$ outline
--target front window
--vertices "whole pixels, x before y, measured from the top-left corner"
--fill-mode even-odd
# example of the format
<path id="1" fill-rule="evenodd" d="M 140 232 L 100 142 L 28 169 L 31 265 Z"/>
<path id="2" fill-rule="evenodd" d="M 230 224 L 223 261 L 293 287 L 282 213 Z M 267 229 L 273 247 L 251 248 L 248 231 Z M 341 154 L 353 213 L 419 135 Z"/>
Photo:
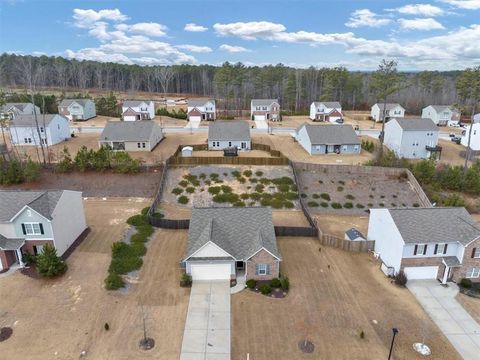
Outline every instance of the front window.
<path id="1" fill-rule="evenodd" d="M 480 258 L 480 248 L 475 248 L 473 251 L 473 258 Z"/>
<path id="2" fill-rule="evenodd" d="M 41 228 L 39 223 L 25 223 L 24 226 L 26 235 L 40 235 L 41 233 Z"/>
<path id="3" fill-rule="evenodd" d="M 480 276 L 480 268 L 472 268 L 467 271 L 466 276 L 468 278 L 479 278 Z"/>
<path id="4" fill-rule="evenodd" d="M 259 264 L 258 267 L 258 275 L 267 275 L 267 264 Z"/>
<path id="5" fill-rule="evenodd" d="M 137 148 L 141 148 L 141 143 L 137 143 Z"/>
<path id="6" fill-rule="evenodd" d="M 230 140 L 228 144 L 230 144 L 227 146 L 231 147 L 232 146 L 232 142 Z"/>
<path id="7" fill-rule="evenodd" d="M 414 255 L 425 255 L 427 250 L 427 245 L 425 244 L 421 244 L 423 245 L 416 245 L 414 251 Z"/>
<path id="8" fill-rule="evenodd" d="M 447 249 L 447 244 L 439 244 L 437 245 L 436 254 L 445 254 Z"/>

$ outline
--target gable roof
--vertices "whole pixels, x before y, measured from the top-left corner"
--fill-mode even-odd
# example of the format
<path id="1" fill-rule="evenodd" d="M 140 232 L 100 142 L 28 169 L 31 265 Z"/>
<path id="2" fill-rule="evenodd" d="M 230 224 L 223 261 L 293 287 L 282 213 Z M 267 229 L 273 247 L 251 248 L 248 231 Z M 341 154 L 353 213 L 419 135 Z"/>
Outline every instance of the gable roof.
<path id="1" fill-rule="evenodd" d="M 188 107 L 192 107 L 203 106 L 208 102 L 212 102 L 215 107 L 215 100 L 213 99 L 189 99 L 188 102 Z"/>
<path id="2" fill-rule="evenodd" d="M 431 107 L 438 113 L 446 110 L 449 110 L 453 112 L 459 111 L 452 106 L 448 105 L 428 105 Z"/>
<path id="3" fill-rule="evenodd" d="M 100 141 L 149 141 L 151 137 L 152 133 L 158 126 L 154 121 L 150 120 L 142 120 L 140 121 L 129 122 L 123 121 L 111 121 L 107 122 L 99 138 Z"/>
<path id="4" fill-rule="evenodd" d="M 400 104 L 396 103 L 388 103 L 385 105 L 386 110 L 390 110 L 396 107 L 401 107 L 403 110 L 403 108 Z M 372 106 L 378 105 L 377 106 L 382 110 L 383 110 L 383 103 L 377 103 Z"/>
<path id="5" fill-rule="evenodd" d="M 224 121 L 218 120 L 210 124 L 208 130 L 208 140 L 228 141 L 243 140 L 250 140 L 250 129 L 249 125 L 246 121 L 238 120 L 228 120 Z"/>
<path id="6" fill-rule="evenodd" d="M 26 206 L 28 206 L 51 221 L 53 212 L 64 190 L 31 191 L 8 191 L 2 190 L 0 193 L 0 222 L 8 222 L 21 210 Z"/>
<path id="7" fill-rule="evenodd" d="M 24 111 L 25 107 L 29 105 L 31 103 L 6 103 L 4 106 L 0 107 L 0 111 L 8 111 L 12 109 L 14 107 L 21 111 Z"/>
<path id="8" fill-rule="evenodd" d="M 26 115 L 24 114 L 18 114 L 11 122 L 11 126 L 24 127 L 37 127 L 35 120 L 35 115 L 31 114 Z M 37 121 L 39 126 L 43 126 L 45 120 L 45 126 L 48 126 L 56 116 L 63 118 L 68 123 L 68 119 L 62 115 L 58 114 L 37 114 Z"/>
<path id="9" fill-rule="evenodd" d="M 246 260 L 263 248 L 279 259 L 280 257 L 277 247 L 271 209 L 262 207 L 253 207 L 249 208 L 193 208 L 190 221 L 187 251 L 184 261 L 190 257 L 202 247 L 210 241 L 238 260 Z"/>
<path id="10" fill-rule="evenodd" d="M 438 127 L 431 119 L 427 118 L 403 119 L 405 118 L 395 118 L 390 121 L 396 121 L 399 125 L 404 131 L 434 131 L 438 132 Z"/>
<path id="11" fill-rule="evenodd" d="M 317 107 L 321 105 L 322 104 L 327 108 L 331 108 L 340 109 L 342 107 L 340 103 L 338 102 L 314 102 L 315 106 Z"/>
<path id="12" fill-rule="evenodd" d="M 321 144 L 333 145 L 350 144 L 360 144 L 360 141 L 353 128 L 351 125 L 333 125 L 335 124 L 327 125 L 315 125 L 304 123 L 297 129 L 297 133 L 303 127 L 305 127 L 308 136 L 312 145 Z"/>
<path id="13" fill-rule="evenodd" d="M 7 238 L 1 234 L 0 235 L 0 250 L 8 251 L 9 250 L 17 250 L 21 248 L 24 244 L 25 243 L 25 239 L 15 238 Z"/>
<path id="14" fill-rule="evenodd" d="M 82 106 L 85 106 L 86 103 L 93 100 L 89 99 L 64 99 L 60 102 L 59 106 L 62 107 L 66 107 L 70 106 L 73 102 L 75 102 Z"/>
<path id="15" fill-rule="evenodd" d="M 137 107 L 144 103 L 148 105 L 150 105 L 151 101 L 150 100 L 146 101 L 148 100 L 125 100 L 122 105 L 122 107 Z"/>
<path id="16" fill-rule="evenodd" d="M 479 237 L 480 237 L 480 226 L 477 225 L 465 208 L 454 207 L 450 208 L 434 207 L 432 208 L 424 208 L 390 209 L 388 210 L 402 237 L 405 243 L 437 243 L 454 242 L 458 241 L 464 245 Z"/>
<path id="17" fill-rule="evenodd" d="M 269 106 L 273 103 L 277 103 L 278 105 L 278 99 L 252 99 L 251 102 L 251 106 Z"/>

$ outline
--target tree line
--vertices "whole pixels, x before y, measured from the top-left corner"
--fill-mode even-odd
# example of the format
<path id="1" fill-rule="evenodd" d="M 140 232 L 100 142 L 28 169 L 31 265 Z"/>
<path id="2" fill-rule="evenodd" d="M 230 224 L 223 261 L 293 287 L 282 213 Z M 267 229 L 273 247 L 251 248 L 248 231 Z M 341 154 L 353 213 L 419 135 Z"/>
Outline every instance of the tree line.
<path id="1" fill-rule="evenodd" d="M 371 105 L 378 101 L 372 87 L 372 72 L 352 72 L 343 67 L 295 69 L 282 64 L 263 66 L 247 66 L 241 63 L 234 64 L 226 62 L 220 66 L 206 65 L 145 66 L 72 60 L 59 57 L 40 57 L 3 54 L 0 58 L 0 86 L 7 89 L 33 88 L 93 89 L 128 92 L 144 91 L 148 92 L 186 94 L 184 96 L 207 96 L 219 99 L 217 109 L 248 109 L 251 98 L 279 98 L 283 109 L 291 113 L 306 113 L 312 101 L 340 101 L 346 110 L 369 110 Z M 389 101 L 401 103 L 409 112 L 417 113 L 425 106 L 431 104 L 461 104 L 456 84 L 460 71 L 440 72 L 430 71 L 403 73 L 409 85 L 402 88 L 390 97 Z"/>

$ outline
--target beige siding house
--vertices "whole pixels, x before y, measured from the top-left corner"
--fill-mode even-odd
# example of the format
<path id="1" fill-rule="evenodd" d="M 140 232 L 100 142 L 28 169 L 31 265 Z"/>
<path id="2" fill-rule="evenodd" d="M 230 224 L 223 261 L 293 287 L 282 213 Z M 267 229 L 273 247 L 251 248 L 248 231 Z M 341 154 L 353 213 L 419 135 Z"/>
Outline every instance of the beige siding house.
<path id="1" fill-rule="evenodd" d="M 109 145 L 113 150 L 126 151 L 152 151 L 163 138 L 163 135 L 160 127 L 153 120 L 144 120 L 142 121 L 129 122 L 119 121 L 112 121 L 107 123 L 99 139 L 99 146 Z"/>

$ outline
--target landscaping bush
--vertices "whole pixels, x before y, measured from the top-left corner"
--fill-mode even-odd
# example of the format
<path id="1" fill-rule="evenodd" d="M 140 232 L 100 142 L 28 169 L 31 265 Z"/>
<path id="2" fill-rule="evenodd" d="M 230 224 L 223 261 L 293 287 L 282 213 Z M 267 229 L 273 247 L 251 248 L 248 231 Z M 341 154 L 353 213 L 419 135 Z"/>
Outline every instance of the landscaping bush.
<path id="1" fill-rule="evenodd" d="M 349 194 L 344 197 L 349 200 L 354 200 L 355 198 L 356 197 L 350 194 Z"/>
<path id="2" fill-rule="evenodd" d="M 125 286 L 125 282 L 123 280 L 121 276 L 115 273 L 109 273 L 109 274 L 105 280 L 104 279 L 105 284 L 105 288 L 108 290 L 116 290 Z"/>
<path id="3" fill-rule="evenodd" d="M 255 191 L 259 193 L 262 193 L 264 190 L 264 185 L 262 184 L 257 184 L 255 187 Z"/>
<path id="4" fill-rule="evenodd" d="M 310 207 L 317 207 L 320 205 L 315 201 L 310 201 L 306 204 Z"/>
<path id="5" fill-rule="evenodd" d="M 290 201 L 284 201 L 283 206 L 288 209 L 290 209 L 294 208 L 295 204 Z"/>
<path id="6" fill-rule="evenodd" d="M 264 173 L 261 171 L 256 171 L 255 174 L 257 177 L 262 177 Z"/>
<path id="7" fill-rule="evenodd" d="M 298 193 L 294 192 L 289 192 L 285 194 L 285 198 L 289 200 L 294 200 L 298 199 Z"/>
<path id="8" fill-rule="evenodd" d="M 419 207 L 421 206 L 417 203 L 415 203 L 411 206 L 415 207 Z"/>
<path id="9" fill-rule="evenodd" d="M 316 199 L 320 198 L 320 195 L 315 193 L 315 194 L 312 195 L 312 198 Z"/>
<path id="10" fill-rule="evenodd" d="M 342 192 L 344 189 L 344 187 L 342 186 L 338 186 L 337 189 L 338 192 Z"/>
<path id="11" fill-rule="evenodd" d="M 208 192 L 213 195 L 219 194 L 221 190 L 221 187 L 219 186 L 212 186 L 208 188 Z"/>
<path id="12" fill-rule="evenodd" d="M 65 262 L 61 258 L 57 256 L 57 251 L 53 246 L 49 244 L 45 244 L 43 247 L 41 252 L 36 257 L 36 268 L 39 274 L 44 277 L 53 277 L 62 274 L 67 270 L 67 266 Z"/>
<path id="13" fill-rule="evenodd" d="M 186 192 L 191 194 L 195 192 L 195 188 L 190 186 L 185 189 Z"/>
<path id="14" fill-rule="evenodd" d="M 270 282 L 270 286 L 273 288 L 277 288 L 281 287 L 281 283 L 279 279 L 277 278 L 273 278 Z"/>
<path id="15" fill-rule="evenodd" d="M 249 177 L 253 176 L 252 175 L 252 171 L 250 170 L 245 170 L 244 172 L 243 170 L 243 175 L 248 178 Z"/>
<path id="16" fill-rule="evenodd" d="M 271 180 L 267 178 L 262 178 L 258 181 L 262 184 L 265 185 L 267 185 L 271 183 Z"/>
<path id="17" fill-rule="evenodd" d="M 271 202 L 271 207 L 275 209 L 279 209 L 283 207 L 284 202 L 282 200 L 278 199 L 273 199 Z"/>
<path id="18" fill-rule="evenodd" d="M 189 202 L 189 198 L 186 196 L 183 195 L 179 197 L 177 201 L 179 202 L 177 203 L 183 204 L 187 204 Z"/>
<path id="19" fill-rule="evenodd" d="M 255 193 L 252 193 L 249 195 L 252 200 L 259 201 L 261 198 L 261 194 L 257 192 L 253 192 Z"/>
<path id="20" fill-rule="evenodd" d="M 340 203 L 334 202 L 332 204 L 331 202 L 331 207 L 335 209 L 341 209 L 342 207 L 342 205 Z"/>
<path id="21" fill-rule="evenodd" d="M 279 186 L 277 187 L 280 192 L 288 192 L 290 190 L 290 186 L 286 184 L 279 184 L 281 185 L 277 185 Z"/>
<path id="22" fill-rule="evenodd" d="M 289 290 L 289 278 L 286 276 L 281 275 L 279 281 L 280 279 L 280 282 L 282 290 L 287 291 Z"/>
<path id="23" fill-rule="evenodd" d="M 267 198 L 262 198 L 260 202 L 262 206 L 270 206 L 271 204 L 271 199 Z"/>
<path id="24" fill-rule="evenodd" d="M 173 189 L 172 192 L 172 193 L 176 195 L 181 195 L 179 194 L 183 193 L 183 189 L 177 187 Z"/>
<path id="25" fill-rule="evenodd" d="M 242 193 L 241 195 L 240 193 L 240 197 L 242 200 L 246 200 L 250 198 L 250 194 L 246 193 Z"/>
<path id="26" fill-rule="evenodd" d="M 400 286 L 405 286 L 408 280 L 406 275 L 403 270 L 400 270 L 395 277 L 395 284 L 399 285 Z"/>
<path id="27" fill-rule="evenodd" d="M 471 280 L 471 279 L 466 278 L 462 278 L 460 282 L 460 285 L 465 288 L 470 289 L 468 288 L 472 288 L 473 284 Z"/>
<path id="28" fill-rule="evenodd" d="M 188 181 L 184 180 L 182 180 L 177 184 L 185 188 L 189 185 Z"/>
<path id="29" fill-rule="evenodd" d="M 212 173 L 208 176 L 213 180 L 218 179 L 219 175 L 218 173 Z"/>
<path id="30" fill-rule="evenodd" d="M 258 179 L 256 178 L 251 178 L 248 180 L 252 183 L 257 183 L 258 181 Z"/>
<path id="31" fill-rule="evenodd" d="M 192 280 L 191 276 L 186 273 L 183 273 L 180 280 L 180 286 L 183 287 L 187 287 L 191 286 L 192 282 Z"/>
<path id="32" fill-rule="evenodd" d="M 135 226 L 146 225 L 148 225 L 148 220 L 146 216 L 147 215 L 136 214 L 138 215 L 134 215 L 127 219 L 127 224 Z"/>
<path id="33" fill-rule="evenodd" d="M 301 198 L 306 198 L 309 196 L 307 194 L 303 193 L 300 194 Z"/>
<path id="34" fill-rule="evenodd" d="M 294 182 L 290 177 L 284 176 L 282 177 L 273 179 L 273 180 L 270 181 L 276 185 L 285 184 L 289 185 L 293 185 L 294 183 Z"/>
<path id="35" fill-rule="evenodd" d="M 383 203 L 379 203 L 379 207 L 385 207 L 385 204 Z"/>
<path id="36" fill-rule="evenodd" d="M 246 281 L 246 286 L 250 289 L 251 289 L 255 288 L 257 281 L 253 279 L 250 279 Z"/>
<path id="37" fill-rule="evenodd" d="M 337 182 L 340 183 L 338 184 L 345 185 L 345 181 L 341 180 Z"/>
<path id="38" fill-rule="evenodd" d="M 238 201 L 232 204 L 234 205 L 232 206 L 237 207 L 245 207 L 246 205 L 246 203 L 242 201 Z"/>
<path id="39" fill-rule="evenodd" d="M 271 287 L 267 284 L 265 284 L 260 287 L 260 291 L 263 295 L 267 295 L 271 293 Z"/>
<path id="40" fill-rule="evenodd" d="M 199 173 L 199 178 L 203 180 L 207 178 L 205 177 L 207 177 L 205 173 L 201 173 L 200 175 Z"/>
<path id="41" fill-rule="evenodd" d="M 361 209 L 365 208 L 366 207 L 362 204 L 358 203 L 356 204 L 356 208 Z"/>
<path id="42" fill-rule="evenodd" d="M 320 205 L 321 207 L 326 208 L 330 205 L 326 202 L 321 202 Z"/>
<path id="43" fill-rule="evenodd" d="M 347 202 L 343 204 L 343 207 L 347 209 L 351 209 L 353 208 L 353 204 L 351 202 Z"/>
<path id="44" fill-rule="evenodd" d="M 232 193 L 232 188 L 230 186 L 224 185 L 222 185 L 220 186 L 223 193 Z"/>
<path id="45" fill-rule="evenodd" d="M 241 173 L 239 171 L 235 170 L 231 172 L 232 175 L 237 178 L 241 177 Z"/>
<path id="46" fill-rule="evenodd" d="M 320 197 L 323 199 L 327 201 L 330 201 L 331 199 L 330 195 L 327 193 L 322 193 L 321 192 Z"/>
<path id="47" fill-rule="evenodd" d="M 246 182 L 246 178 L 244 177 L 239 177 L 238 180 L 241 184 L 245 184 Z"/>
<path id="48" fill-rule="evenodd" d="M 150 209 L 150 207 L 146 207 L 141 210 L 141 215 L 145 215 L 144 216 L 148 214 L 148 212 Z"/>

